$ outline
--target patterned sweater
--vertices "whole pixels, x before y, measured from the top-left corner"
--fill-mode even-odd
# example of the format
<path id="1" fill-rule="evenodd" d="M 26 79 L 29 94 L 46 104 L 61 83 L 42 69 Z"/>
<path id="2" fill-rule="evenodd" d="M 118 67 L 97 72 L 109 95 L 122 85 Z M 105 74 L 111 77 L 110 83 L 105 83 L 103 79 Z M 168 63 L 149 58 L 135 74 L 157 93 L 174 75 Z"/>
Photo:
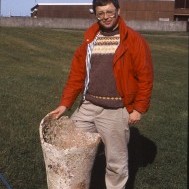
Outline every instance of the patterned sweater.
<path id="1" fill-rule="evenodd" d="M 91 62 L 91 68 L 90 72 L 88 90 L 86 94 L 86 98 L 85 99 L 91 102 L 96 105 L 101 106 L 105 108 L 118 108 L 123 107 L 123 103 L 121 98 L 117 92 L 115 79 L 113 73 L 113 60 L 114 54 L 118 46 L 120 41 L 120 36 L 119 34 L 118 29 L 112 32 L 101 32 L 98 37 L 92 51 Z"/>

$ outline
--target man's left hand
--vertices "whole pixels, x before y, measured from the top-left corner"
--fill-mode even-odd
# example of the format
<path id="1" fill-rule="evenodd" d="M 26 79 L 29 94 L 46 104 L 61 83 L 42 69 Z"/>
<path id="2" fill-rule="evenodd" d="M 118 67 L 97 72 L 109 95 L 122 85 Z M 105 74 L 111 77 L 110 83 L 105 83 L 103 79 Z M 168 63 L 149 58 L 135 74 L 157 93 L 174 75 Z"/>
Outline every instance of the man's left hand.
<path id="1" fill-rule="evenodd" d="M 142 116 L 141 113 L 135 110 L 133 110 L 133 112 L 129 114 L 129 124 L 135 124 L 139 122 Z"/>

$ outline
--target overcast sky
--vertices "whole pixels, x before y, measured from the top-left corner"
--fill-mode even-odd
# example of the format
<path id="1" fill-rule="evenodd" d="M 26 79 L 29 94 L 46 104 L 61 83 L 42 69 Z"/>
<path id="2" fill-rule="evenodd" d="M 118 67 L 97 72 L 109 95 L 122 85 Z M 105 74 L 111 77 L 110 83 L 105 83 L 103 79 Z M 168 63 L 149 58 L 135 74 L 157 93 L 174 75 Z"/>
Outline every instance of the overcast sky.
<path id="1" fill-rule="evenodd" d="M 0 11 L 2 16 L 30 16 L 31 11 L 29 10 L 38 3 L 90 3 L 93 1 L 91 0 L 0 0 L 1 4 L 1 11 Z"/>

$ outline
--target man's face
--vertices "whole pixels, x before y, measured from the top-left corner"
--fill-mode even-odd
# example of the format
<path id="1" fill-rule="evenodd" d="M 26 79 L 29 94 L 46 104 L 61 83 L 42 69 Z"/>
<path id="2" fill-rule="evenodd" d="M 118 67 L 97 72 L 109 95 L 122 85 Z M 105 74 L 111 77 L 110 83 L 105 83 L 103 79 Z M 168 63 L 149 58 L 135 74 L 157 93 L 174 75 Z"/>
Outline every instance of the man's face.
<path id="1" fill-rule="evenodd" d="M 97 6 L 96 9 L 96 16 L 99 21 L 99 24 L 105 29 L 112 29 L 117 25 L 118 17 L 120 10 L 120 9 L 117 10 L 115 6 L 111 3 L 109 4 L 108 4 L 104 6 Z"/>

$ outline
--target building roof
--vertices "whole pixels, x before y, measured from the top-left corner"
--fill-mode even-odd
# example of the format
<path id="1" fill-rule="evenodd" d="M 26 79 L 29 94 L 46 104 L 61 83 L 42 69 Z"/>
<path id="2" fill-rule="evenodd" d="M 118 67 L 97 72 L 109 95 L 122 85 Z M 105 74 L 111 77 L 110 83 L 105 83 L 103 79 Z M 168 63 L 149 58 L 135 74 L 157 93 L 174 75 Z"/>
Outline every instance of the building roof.
<path id="1" fill-rule="evenodd" d="M 39 3 L 36 5 L 92 5 L 92 3 Z"/>
<path id="2" fill-rule="evenodd" d="M 145 2 L 152 2 L 156 1 L 156 2 L 160 1 L 164 2 L 165 1 L 165 2 L 169 1 L 173 2 L 171 1 L 175 1 L 176 0 L 126 0 L 129 2 L 138 2 L 136 1 Z"/>
<path id="3" fill-rule="evenodd" d="M 54 6 L 58 5 L 58 6 L 62 5 L 66 6 L 67 5 L 71 6 L 72 5 L 83 5 L 81 6 L 88 5 L 92 5 L 92 3 L 40 3 L 36 4 L 33 8 L 32 6 L 31 11 L 38 7 L 39 6 L 48 6 L 53 5 Z"/>

